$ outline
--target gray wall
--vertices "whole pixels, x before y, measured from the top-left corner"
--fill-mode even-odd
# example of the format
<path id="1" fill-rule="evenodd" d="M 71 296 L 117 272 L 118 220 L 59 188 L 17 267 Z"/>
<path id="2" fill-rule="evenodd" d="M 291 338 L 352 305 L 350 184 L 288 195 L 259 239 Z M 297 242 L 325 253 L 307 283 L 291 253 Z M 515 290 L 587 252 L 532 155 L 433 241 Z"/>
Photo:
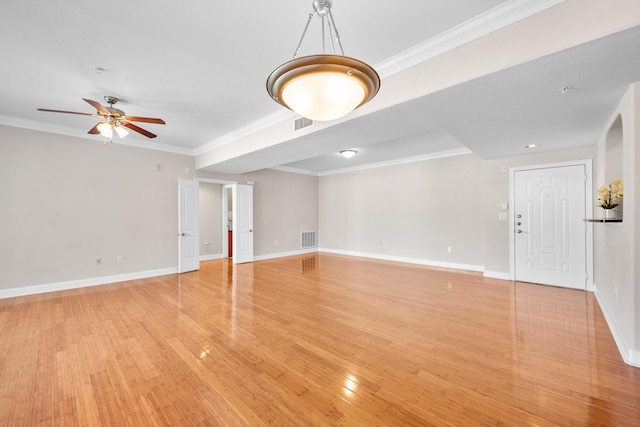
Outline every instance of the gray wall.
<path id="1" fill-rule="evenodd" d="M 478 157 L 472 154 L 383 167 L 320 177 L 320 247 L 342 251 L 454 263 L 460 263 L 478 266 L 483 265 L 483 253 L 477 249 L 483 246 L 483 231 L 481 209 L 483 204 L 482 183 L 482 163 Z M 447 252 L 448 247 L 452 247 L 452 253 Z"/>
<path id="2" fill-rule="evenodd" d="M 254 255 L 258 257 L 266 255 L 300 251 L 300 232 L 305 231 L 318 231 L 318 177 L 273 170 L 263 170 L 246 175 L 255 182 L 254 189 Z"/>
<path id="3" fill-rule="evenodd" d="M 640 84 L 636 83 L 630 87 L 611 118 L 611 125 L 619 125 L 621 120 L 622 129 L 614 129 L 612 133 L 607 126 L 598 145 L 598 162 L 599 168 L 595 182 L 596 186 L 606 185 L 614 178 L 620 178 L 625 188 L 623 212 L 623 222 L 616 224 L 594 224 L 595 246 L 595 275 L 598 300 L 603 309 L 616 340 L 626 351 L 625 357 L 640 366 L 640 281 L 639 273 L 640 263 L 640 236 L 637 225 L 640 218 L 640 189 L 637 185 L 640 180 L 640 152 L 637 147 L 640 140 Z M 611 145 L 621 138 L 621 152 Z"/>
<path id="4" fill-rule="evenodd" d="M 255 229 L 254 254 L 258 256 L 299 251 L 299 232 L 317 229 L 317 178 L 276 171 L 263 171 L 240 176 L 195 172 L 195 157 L 114 144 L 103 145 L 101 141 L 66 136 L 0 125 L 0 261 L 0 291 L 17 288 L 172 269 L 177 267 L 177 179 L 198 177 L 241 182 L 255 180 L 254 197 Z M 214 224 L 201 220 L 204 241 L 210 241 L 209 249 L 201 247 L 202 255 L 221 253 L 220 218 L 220 187 L 212 184 L 203 184 L 201 217 L 214 217 Z M 116 263 L 117 255 L 124 255 L 124 262 Z M 96 258 L 102 258 L 102 265 L 96 265 Z M 278 247 L 273 247 L 274 239 L 279 239 Z M 160 164 L 160 170 L 155 170 L 155 164 Z"/>
<path id="5" fill-rule="evenodd" d="M 509 201 L 509 168 L 515 167 L 595 158 L 595 147 L 485 161 L 473 154 L 462 155 L 320 177 L 320 246 L 329 250 L 366 253 L 373 256 L 409 258 L 413 261 L 437 264 L 456 264 L 489 271 L 499 276 L 509 274 L 509 222 L 498 218 L 502 203 Z M 452 247 L 452 253 L 447 253 L 447 247 Z"/>
<path id="6" fill-rule="evenodd" d="M 222 185 L 200 182 L 199 185 L 199 221 L 200 231 L 199 235 L 200 253 L 201 257 L 221 256 L 222 252 L 222 241 L 223 237 L 222 232 Z"/>
<path id="7" fill-rule="evenodd" d="M 505 273 L 509 272 L 509 223 L 498 219 L 501 203 L 509 200 L 509 169 L 519 167 L 589 159 L 595 159 L 596 153 L 595 146 L 586 148 L 507 158 L 483 161 L 483 209 L 484 242 L 483 246 L 485 270 L 490 272 Z"/>
<path id="8" fill-rule="evenodd" d="M 154 270 L 176 265 L 177 210 L 176 205 L 177 177 L 185 175 L 185 168 L 194 169 L 193 157 L 112 144 L 104 145 L 98 141 L 0 126 L 0 194 L 2 198 L 0 213 L 0 234 L 2 238 L 0 249 L 0 289 Z M 116 255 L 124 255 L 124 262 L 116 263 Z M 96 265 L 96 258 L 102 258 L 102 265 Z M 159 171 L 154 170 L 156 163 L 162 165 Z"/>

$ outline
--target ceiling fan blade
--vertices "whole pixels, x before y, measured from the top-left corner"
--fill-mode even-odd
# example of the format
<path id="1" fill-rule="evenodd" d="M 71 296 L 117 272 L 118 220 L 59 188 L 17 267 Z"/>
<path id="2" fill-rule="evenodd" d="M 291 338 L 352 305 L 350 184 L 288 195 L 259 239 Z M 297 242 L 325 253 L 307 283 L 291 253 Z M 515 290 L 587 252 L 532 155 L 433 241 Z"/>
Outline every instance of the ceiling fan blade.
<path id="1" fill-rule="evenodd" d="M 124 126 L 149 138 L 154 138 L 158 135 L 156 135 L 141 128 L 131 123 L 125 122 L 121 122 L 121 125 Z"/>
<path id="2" fill-rule="evenodd" d="M 80 115 L 95 116 L 95 114 L 90 113 L 76 112 L 60 110 L 45 109 L 39 108 L 38 111 L 51 112 L 60 113 L 75 114 Z"/>
<path id="3" fill-rule="evenodd" d="M 134 121 L 151 123 L 160 124 L 166 124 L 164 120 L 157 118 L 140 117 L 134 116 L 125 116 L 124 119 L 128 121 Z"/>
<path id="4" fill-rule="evenodd" d="M 103 106 L 99 103 L 95 101 L 83 98 L 82 97 L 83 100 L 91 105 L 98 111 L 106 114 L 110 114 L 109 110 L 108 110 Z"/>
<path id="5" fill-rule="evenodd" d="M 88 134 L 100 134 L 100 131 L 98 129 L 98 125 L 104 122 L 99 122 L 92 128 L 88 131 Z"/>

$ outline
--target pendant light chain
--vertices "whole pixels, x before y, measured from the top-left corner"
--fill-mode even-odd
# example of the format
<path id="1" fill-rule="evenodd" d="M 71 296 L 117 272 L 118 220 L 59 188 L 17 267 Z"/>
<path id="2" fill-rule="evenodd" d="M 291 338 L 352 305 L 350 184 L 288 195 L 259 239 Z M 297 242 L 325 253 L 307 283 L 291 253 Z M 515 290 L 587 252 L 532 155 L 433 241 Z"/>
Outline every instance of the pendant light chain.
<path id="1" fill-rule="evenodd" d="M 301 45 L 303 41 L 311 21 L 313 18 L 315 12 L 313 12 L 309 14 L 308 20 L 305 27 L 302 35 L 295 51 L 292 59 L 296 59 L 300 51 Z"/>
<path id="2" fill-rule="evenodd" d="M 293 59 L 296 59 L 299 55 L 302 44 L 314 15 L 318 15 L 321 20 L 322 53 L 326 53 L 326 49 L 325 20 L 329 33 L 329 37 L 331 44 L 331 48 L 332 54 L 335 54 L 335 42 L 336 40 L 342 56 L 344 56 L 344 52 L 339 33 L 332 14 L 330 6 L 327 4 L 325 7 L 326 12 L 321 14 L 317 9 L 310 13 L 301 37 L 294 53 Z"/>
<path id="3" fill-rule="evenodd" d="M 327 8 L 327 12 L 329 19 L 327 19 L 329 30 L 333 25 L 333 29 L 335 34 L 335 38 L 337 41 L 342 55 L 344 56 L 344 52 L 339 33 L 336 25 L 335 24 L 333 16 L 330 8 Z M 334 44 L 333 38 L 331 38 L 332 46 L 333 53 L 335 54 L 335 50 L 333 47 L 333 42 Z"/>

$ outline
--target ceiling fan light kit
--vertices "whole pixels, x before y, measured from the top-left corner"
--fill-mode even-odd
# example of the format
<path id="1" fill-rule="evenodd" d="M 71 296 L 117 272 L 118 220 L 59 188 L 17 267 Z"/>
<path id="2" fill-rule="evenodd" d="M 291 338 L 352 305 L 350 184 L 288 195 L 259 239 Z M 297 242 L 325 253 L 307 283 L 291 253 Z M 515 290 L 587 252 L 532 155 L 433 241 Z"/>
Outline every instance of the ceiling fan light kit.
<path id="1" fill-rule="evenodd" d="M 337 29 L 331 12 L 332 0 L 313 0 L 313 10 L 310 14 L 293 59 L 276 68 L 269 76 L 266 84 L 269 95 L 278 103 L 304 117 L 317 121 L 326 121 L 338 119 L 371 100 L 380 89 L 380 78 L 376 71 L 369 65 L 359 60 L 345 56 Z M 328 31 L 333 54 L 322 54 L 297 57 L 302 43 L 310 23 L 315 14 L 322 20 L 323 50 L 325 45 L 325 24 Z M 335 54 L 335 44 L 338 44 L 341 55 Z"/>

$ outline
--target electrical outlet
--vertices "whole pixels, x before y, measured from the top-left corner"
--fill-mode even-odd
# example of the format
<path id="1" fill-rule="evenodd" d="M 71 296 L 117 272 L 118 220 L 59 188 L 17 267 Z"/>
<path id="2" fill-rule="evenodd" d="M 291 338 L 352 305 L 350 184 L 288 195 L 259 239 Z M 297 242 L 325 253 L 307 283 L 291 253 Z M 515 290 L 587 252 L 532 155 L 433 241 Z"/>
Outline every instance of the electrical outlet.
<path id="1" fill-rule="evenodd" d="M 447 248 L 447 253 L 450 253 L 448 254 L 452 253 L 452 248 L 453 247 L 449 246 Z"/>
<path id="2" fill-rule="evenodd" d="M 102 258 L 97 258 L 96 261 L 96 265 L 101 265 L 102 263 Z"/>
<path id="3" fill-rule="evenodd" d="M 116 263 L 120 263 L 124 262 L 124 256 L 120 254 L 121 255 L 117 255 Z"/>
<path id="4" fill-rule="evenodd" d="M 277 240 L 275 240 L 274 245 L 277 246 L 279 245 L 279 241 Z"/>

